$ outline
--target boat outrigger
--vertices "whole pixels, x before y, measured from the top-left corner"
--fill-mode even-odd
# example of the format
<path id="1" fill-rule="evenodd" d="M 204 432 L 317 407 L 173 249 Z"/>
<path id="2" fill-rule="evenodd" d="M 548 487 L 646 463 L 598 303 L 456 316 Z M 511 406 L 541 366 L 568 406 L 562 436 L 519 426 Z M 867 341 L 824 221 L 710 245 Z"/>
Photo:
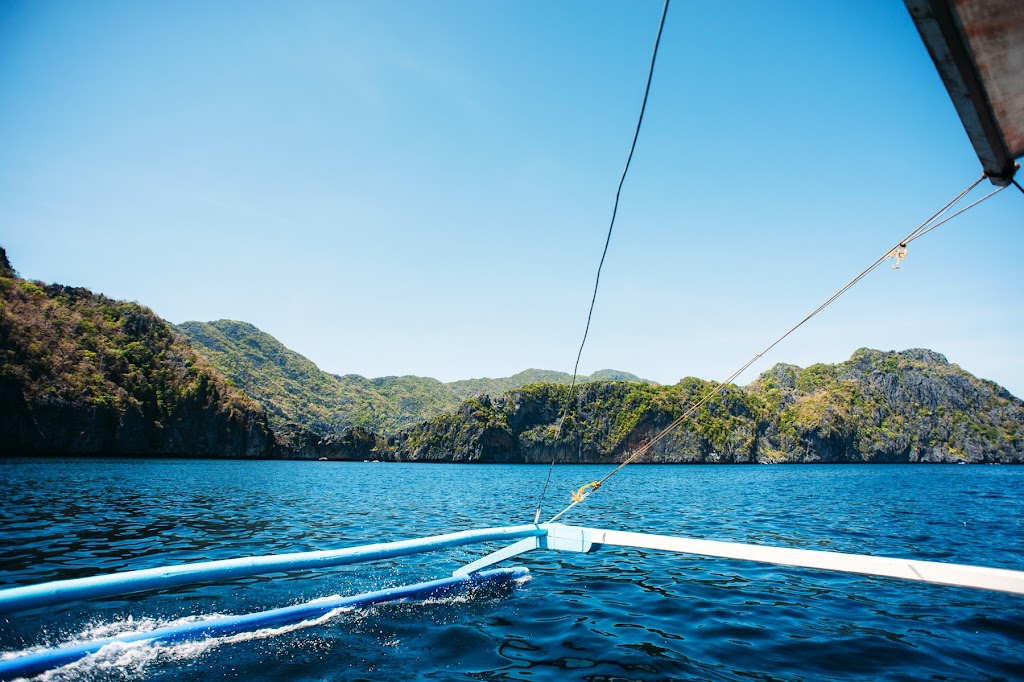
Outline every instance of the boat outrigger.
<path id="1" fill-rule="evenodd" d="M 130 593 L 267 574 L 369 562 L 499 540 L 516 541 L 456 570 L 451 577 L 346 597 L 331 597 L 267 611 L 195 621 L 144 632 L 105 638 L 0 661 L 0 680 L 33 675 L 74 662 L 109 645 L 134 643 L 158 644 L 200 639 L 295 623 L 348 609 L 390 602 L 439 597 L 475 586 L 508 583 L 526 579 L 530 575 L 525 567 L 494 569 L 495 565 L 536 549 L 592 553 L 606 546 L 636 548 L 892 578 L 1024 595 L 1024 571 L 1019 571 L 934 562 L 777 547 L 552 524 L 534 524 L 467 531 L 418 539 L 323 551 L 270 555 L 180 565 L 53 582 L 0 591 L 0 614 L 50 606 L 85 599 L 118 596 Z"/>
<path id="2" fill-rule="evenodd" d="M 0 615 L 28 611 L 79 600 L 96 599 L 198 583 L 369 562 L 483 543 L 512 542 L 437 580 L 350 596 L 333 597 L 256 613 L 201 620 L 0 660 L 0 680 L 32 675 L 78 660 L 111 644 L 135 642 L 156 643 L 197 639 L 302 621 L 343 609 L 396 601 L 429 598 L 484 584 L 514 583 L 529 577 L 526 567 L 494 568 L 501 563 L 536 550 L 592 553 L 609 546 L 766 563 L 1024 595 L 1024 571 L 875 556 L 798 549 L 562 525 L 553 522 L 596 491 L 613 474 L 645 451 L 641 447 L 604 479 L 582 486 L 569 506 L 546 523 L 539 523 L 540 504 L 533 524 L 465 531 L 424 538 L 322 551 L 269 555 L 169 566 L 0 590 Z M 1024 3 L 1014 0 L 904 0 L 952 98 L 983 167 L 984 177 L 1001 189 L 1012 185 L 1024 192 L 1014 177 L 1019 167 L 1015 160 L 1024 154 L 1024 80 L 1019 77 L 1024 64 Z M 900 248 L 938 225 L 955 200 L 899 243 Z M 884 256 L 823 305 L 827 304 L 884 260 Z"/>

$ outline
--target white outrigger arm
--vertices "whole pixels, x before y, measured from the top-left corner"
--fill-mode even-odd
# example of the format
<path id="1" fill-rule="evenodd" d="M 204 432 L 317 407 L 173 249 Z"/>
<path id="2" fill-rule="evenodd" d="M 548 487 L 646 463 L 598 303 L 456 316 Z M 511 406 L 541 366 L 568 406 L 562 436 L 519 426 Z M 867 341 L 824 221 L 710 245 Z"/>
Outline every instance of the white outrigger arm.
<path id="1" fill-rule="evenodd" d="M 546 530 L 545 534 L 527 537 L 458 569 L 453 575 L 470 575 L 500 562 L 536 549 L 548 549 L 588 553 L 595 552 L 603 546 L 638 548 L 729 559 L 750 561 L 813 569 L 910 580 L 943 585 L 975 588 L 1024 595 L 1024 571 L 906 559 L 717 541 L 553 524 L 544 524 L 539 527 Z"/>

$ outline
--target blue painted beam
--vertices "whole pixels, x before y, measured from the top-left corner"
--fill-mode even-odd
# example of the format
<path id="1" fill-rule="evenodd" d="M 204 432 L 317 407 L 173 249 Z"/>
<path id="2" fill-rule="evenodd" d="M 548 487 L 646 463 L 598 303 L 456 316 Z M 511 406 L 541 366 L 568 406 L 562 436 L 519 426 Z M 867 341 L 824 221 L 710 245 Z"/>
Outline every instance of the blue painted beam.
<path id="1" fill-rule="evenodd" d="M 529 574 L 527 569 L 519 567 L 482 572 L 471 576 L 456 576 L 433 581 L 346 597 L 332 597 L 262 612 L 180 624 L 144 632 L 127 634 L 44 651 L 11 659 L 0 660 L 0 681 L 35 675 L 71 663 L 114 643 L 145 642 L 149 645 L 163 643 L 197 640 L 295 623 L 322 616 L 340 608 L 353 608 L 401 600 L 422 599 L 447 595 L 476 585 L 501 584 L 526 578 Z"/>
<path id="2" fill-rule="evenodd" d="M 12 588 L 0 591 L 0 613 L 17 611 L 87 599 L 98 598 L 195 583 L 208 582 L 272 573 L 309 569 L 318 569 L 341 565 L 366 562 L 434 551 L 489 541 L 509 540 L 544 535 L 546 530 L 536 525 L 522 525 L 459 532 L 417 539 L 331 550 L 261 556 L 196 563 L 126 572 Z"/>
<path id="3" fill-rule="evenodd" d="M 490 566 L 538 548 L 540 539 L 535 537 L 529 537 L 520 540 L 510 545 L 484 556 L 479 559 L 461 567 L 453 572 L 453 576 L 461 576 L 470 575 Z"/>

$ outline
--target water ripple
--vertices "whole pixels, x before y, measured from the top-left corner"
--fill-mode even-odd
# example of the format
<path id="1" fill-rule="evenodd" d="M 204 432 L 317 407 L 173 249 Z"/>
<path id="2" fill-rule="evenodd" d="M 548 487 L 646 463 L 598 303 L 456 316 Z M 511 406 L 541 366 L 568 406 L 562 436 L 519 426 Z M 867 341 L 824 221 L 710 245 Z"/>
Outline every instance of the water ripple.
<path id="1" fill-rule="evenodd" d="M 375 680 L 380 679 L 550 680 L 809 680 L 1024 679 L 1024 601 L 1021 597 L 760 564 L 608 547 L 591 556 L 552 552 L 522 556 L 534 579 L 510 593 L 475 593 L 460 599 L 376 607 L 269 637 L 247 639 L 115 665 L 99 662 L 56 673 L 47 679 Z M 481 527 L 529 522 L 546 467 L 149 460 L 0 460 L 0 481 L 9 493 L 0 509 L 0 587 L 184 562 L 339 547 Z M 709 467 L 642 466 L 626 469 L 566 519 L 566 523 L 789 547 L 1024 568 L 1024 467 L 877 466 Z M 351 593 L 440 577 L 490 548 L 472 547 L 361 566 L 267 576 L 31 611 L 0 621 L 0 650 L 10 652 L 68 641 L 132 618 L 160 622 L 266 609 L 337 593 Z M 601 466 L 555 467 L 549 514 L 566 502 L 568 492 L 606 472 Z"/>

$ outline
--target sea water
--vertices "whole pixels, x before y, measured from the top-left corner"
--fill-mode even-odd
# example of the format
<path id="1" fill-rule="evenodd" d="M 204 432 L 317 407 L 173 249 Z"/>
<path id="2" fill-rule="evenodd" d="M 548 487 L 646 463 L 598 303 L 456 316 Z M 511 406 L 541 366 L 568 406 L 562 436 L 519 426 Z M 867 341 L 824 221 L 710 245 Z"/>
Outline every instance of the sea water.
<path id="1" fill-rule="evenodd" d="M 624 548 L 605 548 L 592 555 L 537 551 L 513 561 L 530 568 L 532 578 L 523 585 L 434 600 L 345 611 L 287 627 L 184 644 L 114 647 L 43 676 L 48 680 L 393 680 L 404 679 L 621 680 L 1024 679 L 1024 596 Z M 109 459 L 0 460 L 0 588 L 192 561 L 344 547 L 483 527 L 531 523 L 547 466 Z M 633 466 L 621 472 L 561 521 L 596 527 L 791 547 L 1024 569 L 1024 467 L 931 465 Z M 494 546 L 473 547 L 328 570 L 269 575 L 0 615 L 0 657 L 225 614 L 237 614 L 442 577 Z M 609 471 L 605 466 L 555 466 L 545 506 L 545 520 L 569 503 L 569 492 Z"/>

